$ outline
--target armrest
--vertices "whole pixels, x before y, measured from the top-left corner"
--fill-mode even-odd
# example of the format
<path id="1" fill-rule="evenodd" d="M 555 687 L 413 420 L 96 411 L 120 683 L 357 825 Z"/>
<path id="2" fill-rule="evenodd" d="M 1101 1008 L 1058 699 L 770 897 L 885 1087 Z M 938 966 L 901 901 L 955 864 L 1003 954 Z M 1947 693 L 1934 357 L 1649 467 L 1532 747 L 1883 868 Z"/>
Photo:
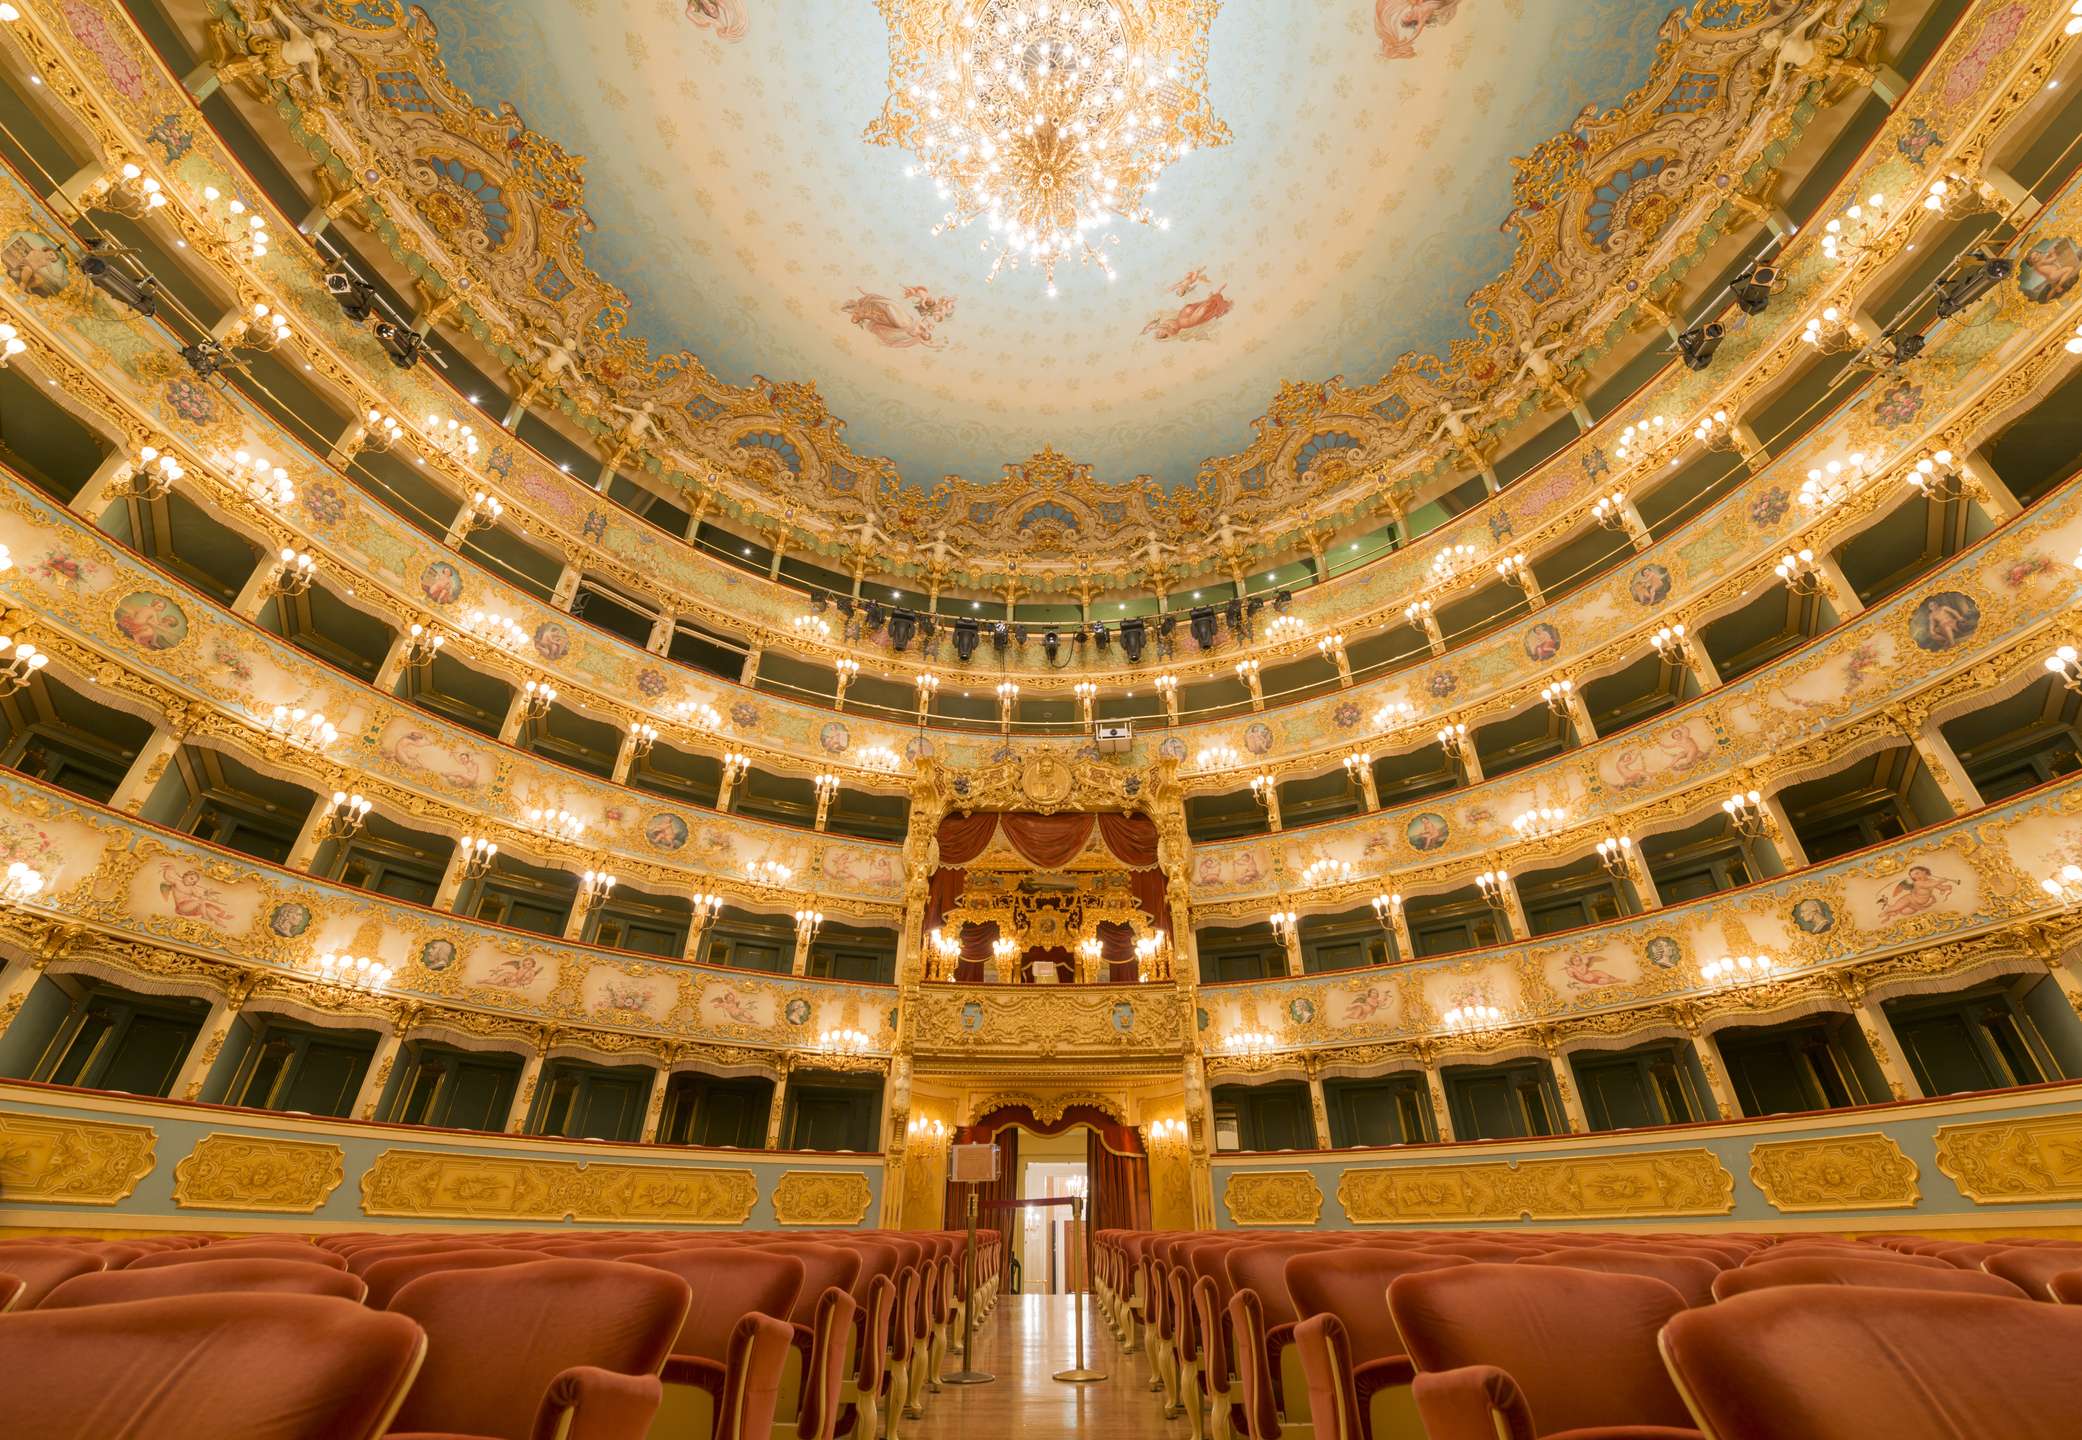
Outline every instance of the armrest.
<path id="1" fill-rule="evenodd" d="M 1529 1407 L 1509 1374 L 1495 1367 L 1478 1365 L 1416 1375 L 1413 1386 L 1418 1410 L 1430 1440 L 1537 1440 Z"/>
<path id="2" fill-rule="evenodd" d="M 792 1327 L 791 1343 L 794 1349 L 801 1353 L 805 1376 L 807 1376 L 814 1348 L 815 1335 L 811 1327 L 795 1323 Z"/>
<path id="3" fill-rule="evenodd" d="M 553 1379 L 537 1413 L 533 1440 L 615 1440 L 644 1433 L 654 1419 L 662 1400 L 662 1384 L 656 1376 L 629 1376 L 587 1365 L 567 1369 Z"/>
<path id="4" fill-rule="evenodd" d="M 1280 1415 L 1285 1415 L 1288 1409 L 1284 1393 L 1283 1370 L 1281 1352 L 1294 1343 L 1295 1324 L 1285 1323 L 1267 1328 L 1265 1339 L 1266 1360 L 1275 1409 Z"/>
<path id="5" fill-rule="evenodd" d="M 668 1357 L 660 1375 L 664 1383 L 694 1386 L 706 1391 L 720 1403 L 725 1383 L 726 1371 L 721 1363 L 699 1356 L 674 1354 Z"/>

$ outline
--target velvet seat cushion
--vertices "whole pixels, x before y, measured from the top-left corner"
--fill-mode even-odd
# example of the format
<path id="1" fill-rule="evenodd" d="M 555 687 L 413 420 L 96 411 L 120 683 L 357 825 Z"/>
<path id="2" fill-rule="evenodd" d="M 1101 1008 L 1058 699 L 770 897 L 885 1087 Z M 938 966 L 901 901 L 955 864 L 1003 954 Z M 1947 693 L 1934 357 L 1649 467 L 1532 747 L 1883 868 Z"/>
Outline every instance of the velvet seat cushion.
<path id="1" fill-rule="evenodd" d="M 160 1252 L 138 1258 L 125 1269 L 150 1269 L 173 1265 L 204 1263 L 222 1263 L 261 1258 L 299 1261 L 341 1270 L 347 1269 L 346 1259 L 334 1252 L 312 1245 L 295 1242 L 254 1241 L 217 1244 L 200 1248 Z"/>
<path id="2" fill-rule="evenodd" d="M 421 1276 L 447 1270 L 472 1270 L 507 1267 L 541 1262 L 546 1258 L 531 1252 L 507 1249 L 455 1248 L 415 1255 L 393 1257 L 371 1264 L 362 1276 L 368 1290 L 366 1302 L 371 1308 L 384 1309 L 405 1286 Z"/>
<path id="3" fill-rule="evenodd" d="M 0 1243 L 0 1271 L 14 1276 L 23 1283 L 13 1307 L 15 1311 L 33 1310 L 47 1294 L 59 1284 L 76 1276 L 104 1270 L 107 1262 L 100 1256 L 64 1245 L 31 1243 Z"/>
<path id="4" fill-rule="evenodd" d="M 608 1261 L 548 1259 L 529 1264 L 474 1270 L 444 1270 L 421 1276 L 395 1294 L 388 1311 L 414 1319 L 429 1337 L 426 1364 L 396 1417 L 395 1430 L 531 1440 L 539 1417 L 564 1405 L 596 1405 L 617 1423 L 591 1426 L 593 1433 L 641 1440 L 659 1403 L 656 1379 L 692 1300 L 686 1281 L 664 1272 Z"/>
<path id="5" fill-rule="evenodd" d="M 282 1293 L 327 1296 L 359 1304 L 365 1299 L 366 1287 L 359 1277 L 298 1261 L 251 1259 L 210 1265 L 166 1267 L 149 1270 L 116 1270 L 81 1274 L 56 1286 L 43 1300 L 38 1309 L 49 1310 L 179 1296 L 236 1293 Z"/>
<path id="6" fill-rule="evenodd" d="M 420 1364 L 425 1342 L 421 1328 L 406 1317 L 372 1312 L 344 1300 L 314 1296 L 243 1293 L 178 1297 L 0 1316 L 0 1436 L 91 1437 L 95 1440 L 367 1440 L 381 1434 Z"/>
<path id="7" fill-rule="evenodd" d="M 1694 1255 L 1613 1248 L 1578 1248 L 1522 1259 L 1516 1263 L 1526 1265 L 1571 1268 L 1605 1273 L 1638 1275 L 1660 1280 L 1676 1290 L 1689 1306 L 1713 1303 L 1715 1278 L 1725 1272 L 1712 1262 Z"/>
<path id="8" fill-rule="evenodd" d="M 1761 1290 L 1794 1285 L 1832 1285 L 1933 1292 L 1979 1294 L 2010 1298 L 2025 1298 L 2025 1293 L 2013 1284 L 1994 1275 L 1942 1267 L 1934 1269 L 1902 1265 L 1892 1261 L 1813 1254 L 1774 1262 L 1746 1266 L 1719 1275 L 1712 1284 L 1715 1297 L 1720 1301 Z"/>
<path id="9" fill-rule="evenodd" d="M 2082 1313 L 2016 1299 L 1845 1286 L 1775 1287 L 1676 1316 L 1661 1339 L 1668 1367 L 1692 1408 L 1718 1440 L 2073 1440 L 2082 1415 Z"/>
<path id="10" fill-rule="evenodd" d="M 2032 1299 L 2051 1300 L 2050 1284 L 2054 1277 L 2068 1270 L 2082 1269 L 2082 1247 L 2031 1246 L 2006 1248 L 1981 1260 L 1981 1270 L 2015 1284 Z"/>

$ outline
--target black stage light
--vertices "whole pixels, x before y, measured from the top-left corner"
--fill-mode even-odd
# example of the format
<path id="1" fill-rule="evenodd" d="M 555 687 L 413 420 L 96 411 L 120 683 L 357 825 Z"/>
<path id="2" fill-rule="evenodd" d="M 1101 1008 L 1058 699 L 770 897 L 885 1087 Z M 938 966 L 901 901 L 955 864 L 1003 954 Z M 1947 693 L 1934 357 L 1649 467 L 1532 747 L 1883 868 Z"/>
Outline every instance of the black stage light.
<path id="1" fill-rule="evenodd" d="M 1250 597 L 1246 604 L 1246 614 L 1253 617 L 1263 608 L 1266 603 L 1265 597 L 1261 594 Z"/>
<path id="2" fill-rule="evenodd" d="M 1779 286 L 1779 271 L 1775 266 L 1759 261 L 1750 266 L 1730 283 L 1729 290 L 1737 306 L 1746 314 L 1754 316 L 1763 313 L 1768 307 Z"/>
<path id="3" fill-rule="evenodd" d="M 954 646 L 958 659 L 965 664 L 971 659 L 979 643 L 980 629 L 978 622 L 972 618 L 957 618 L 954 623 Z"/>
<path id="4" fill-rule="evenodd" d="M 1224 618 L 1231 633 L 1240 639 L 1244 633 L 1244 623 L 1245 613 L 1243 602 L 1238 598 L 1230 598 L 1224 608 Z"/>
<path id="5" fill-rule="evenodd" d="M 1060 644 L 1060 634 L 1058 630 L 1051 628 L 1044 631 L 1042 638 L 1042 645 L 1048 661 L 1052 664 L 1057 660 Z"/>
<path id="6" fill-rule="evenodd" d="M 236 368 L 242 364 L 226 347 L 214 339 L 207 337 L 180 349 L 179 353 L 197 377 L 206 381 L 213 378 L 222 370 Z"/>
<path id="7" fill-rule="evenodd" d="M 1204 651 L 1214 648 L 1216 632 L 1216 617 L 1212 606 L 1195 606 L 1190 613 L 1189 626 L 1191 635 Z"/>
<path id="8" fill-rule="evenodd" d="M 93 285 L 118 303 L 147 318 L 156 316 L 159 286 L 156 278 L 147 273 L 132 274 L 129 270 L 114 263 L 119 259 L 129 258 L 133 252 L 115 243 L 101 240 L 88 240 L 83 243 L 81 268 Z"/>
<path id="9" fill-rule="evenodd" d="M 1002 652 L 1008 647 L 1011 638 L 1010 629 L 1005 622 L 995 622 L 992 627 L 991 638 L 994 649 Z"/>
<path id="10" fill-rule="evenodd" d="M 869 599 L 864 602 L 864 618 L 869 629 L 881 628 L 883 620 L 883 610 L 879 601 Z"/>
<path id="11" fill-rule="evenodd" d="M 1964 311 L 1988 293 L 2012 273 L 2014 266 L 2010 260 L 1991 256 L 1981 251 L 1973 251 L 1968 258 L 1972 262 L 1937 283 L 1935 313 L 1938 318 L 1949 318 Z"/>
<path id="12" fill-rule="evenodd" d="M 388 321 L 380 321 L 374 328 L 374 335 L 388 353 L 394 367 L 403 370 L 412 370 L 428 351 L 426 338 L 414 329 Z"/>
<path id="13" fill-rule="evenodd" d="M 1158 635 L 1160 639 L 1169 640 L 1174 633 L 1177 625 L 1177 615 L 1168 612 L 1162 615 L 1158 627 Z"/>
<path id="14" fill-rule="evenodd" d="M 1281 589 L 1274 594 L 1273 605 L 1276 612 L 1283 612 L 1290 606 L 1292 599 L 1291 590 Z"/>
<path id="15" fill-rule="evenodd" d="M 1106 624 L 1102 621 L 1092 622 L 1091 629 L 1092 636 L 1101 650 L 1107 649 L 1111 638 Z"/>
<path id="16" fill-rule="evenodd" d="M 335 296 L 344 314 L 356 324 L 365 324 L 373 317 L 378 303 L 378 297 L 373 287 L 349 271 L 342 269 L 328 272 L 325 277 L 325 284 L 328 291 Z"/>
<path id="17" fill-rule="evenodd" d="M 1708 368 L 1725 332 L 1723 327 L 1716 322 L 1693 327 L 1679 335 L 1676 344 L 1686 366 L 1693 371 L 1702 371 Z"/>
<path id="18" fill-rule="evenodd" d="M 907 648 L 917 629 L 917 617 L 914 611 L 907 609 L 894 609 L 891 614 L 889 622 L 889 633 L 892 647 L 900 653 Z"/>
<path id="19" fill-rule="evenodd" d="M 1122 648 L 1132 662 L 1139 662 L 1144 651 L 1146 640 L 1146 622 L 1139 618 L 1121 620 L 1119 625 Z"/>

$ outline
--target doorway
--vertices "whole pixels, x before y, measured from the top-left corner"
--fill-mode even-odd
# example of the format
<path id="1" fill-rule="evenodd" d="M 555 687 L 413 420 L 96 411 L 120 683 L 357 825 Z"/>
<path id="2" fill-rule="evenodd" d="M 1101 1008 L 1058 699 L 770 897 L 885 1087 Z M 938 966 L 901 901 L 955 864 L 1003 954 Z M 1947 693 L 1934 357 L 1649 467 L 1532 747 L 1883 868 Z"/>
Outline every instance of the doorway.
<path id="1" fill-rule="evenodd" d="M 1083 1247 L 1083 1226 L 1072 1223 L 1070 1205 L 1046 1205 L 1019 1209 L 1020 1231 L 1018 1250 L 1022 1272 L 1021 1292 L 1029 1294 L 1060 1294 L 1087 1289 Z M 1086 1157 L 1086 1130 L 1076 1126 L 1057 1136 L 1022 1135 L 1019 1198 L 1033 1200 L 1089 1196 L 1089 1178 Z"/>

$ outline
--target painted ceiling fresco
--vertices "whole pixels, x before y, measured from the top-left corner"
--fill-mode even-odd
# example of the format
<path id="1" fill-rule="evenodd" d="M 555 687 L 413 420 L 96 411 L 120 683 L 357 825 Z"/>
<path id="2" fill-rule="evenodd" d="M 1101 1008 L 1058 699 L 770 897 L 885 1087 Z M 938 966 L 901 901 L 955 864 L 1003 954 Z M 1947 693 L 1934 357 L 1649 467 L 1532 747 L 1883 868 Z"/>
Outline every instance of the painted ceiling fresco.
<path id="1" fill-rule="evenodd" d="M 584 159 L 587 261 L 631 297 L 631 330 L 660 351 L 689 348 L 724 382 L 813 379 L 856 453 L 889 456 L 908 482 L 929 484 L 951 473 L 982 481 L 1047 444 L 1092 465 L 1098 479 L 1189 482 L 1203 457 L 1241 448 L 1285 379 L 1373 381 L 1409 350 L 1440 351 L 1467 332 L 1465 298 L 1510 263 L 1513 159 L 1569 127 L 1586 106 L 1612 107 L 1648 77 L 1670 0 L 1230 0 L 1213 22 L 1208 88 L 1233 143 L 1179 161 L 1153 199 L 1171 228 L 1120 227 L 1113 284 L 1092 270 L 1067 270 L 1052 301 L 1031 271 L 985 279 L 989 266 L 973 234 L 930 235 L 940 212 L 929 181 L 905 179 L 906 156 L 863 139 L 887 89 L 888 30 L 869 0 L 425 0 L 451 79 L 483 106 L 512 105 L 526 125 Z"/>

